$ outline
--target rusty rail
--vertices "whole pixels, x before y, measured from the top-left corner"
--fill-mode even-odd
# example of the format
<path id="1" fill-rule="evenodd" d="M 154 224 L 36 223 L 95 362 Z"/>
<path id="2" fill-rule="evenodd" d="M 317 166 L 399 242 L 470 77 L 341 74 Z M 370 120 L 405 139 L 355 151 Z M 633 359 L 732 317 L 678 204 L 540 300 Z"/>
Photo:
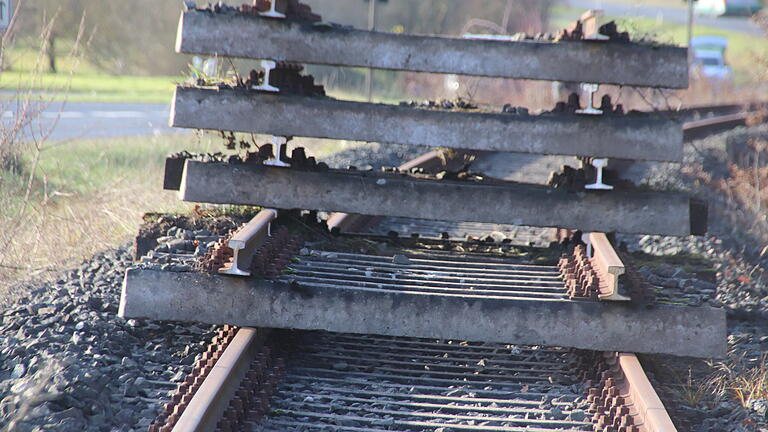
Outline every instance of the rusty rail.
<path id="1" fill-rule="evenodd" d="M 278 386 L 280 378 L 287 372 L 287 380 L 294 382 L 282 390 L 292 395 L 296 388 L 296 375 L 285 369 L 285 361 L 279 354 L 274 361 L 265 331 L 242 327 L 234 336 L 190 399 L 174 424 L 156 425 L 154 431 L 197 432 L 217 430 L 238 430 L 242 427 L 256 428 L 269 410 L 271 396 L 281 394 Z M 629 353 L 586 353 L 582 361 L 576 361 L 577 370 L 571 370 L 575 375 L 582 368 L 589 392 L 587 400 L 594 430 L 602 432 L 622 431 L 631 432 L 673 432 L 677 431 L 636 356 Z M 299 357 L 305 360 L 317 358 L 326 363 L 326 358 L 354 363 L 365 362 L 369 365 L 379 362 L 377 355 L 386 350 L 396 350 L 384 364 L 402 364 L 397 358 L 409 358 L 408 350 L 427 343 L 404 338 L 402 347 L 396 338 L 376 336 L 369 337 L 375 344 L 353 345 L 357 339 L 365 336 L 327 334 L 318 341 L 318 335 L 310 337 L 316 344 Z M 343 354 L 358 353 L 348 358 L 317 350 L 325 342 L 333 347 L 343 343 Z M 341 384 L 337 397 L 341 400 L 362 401 L 353 397 L 362 392 L 358 389 L 350 390 Z M 312 393 L 313 385 L 302 386 L 310 397 L 303 402 L 311 405 L 328 396 Z M 436 396 L 430 408 L 439 408 L 441 404 L 456 409 L 445 401 L 453 398 Z M 490 360 L 505 363 L 505 368 L 515 368 L 517 363 L 514 358 L 499 358 Z M 518 399 L 507 400 L 498 393 L 499 404 L 519 403 Z M 565 363 L 560 366 L 545 362 L 540 368 L 557 367 L 572 368 Z M 298 365 L 299 369 L 324 367 L 314 364 Z M 441 346 L 431 342 L 424 346 L 434 351 Z M 473 345 L 462 347 L 462 356 L 472 356 L 467 352 Z M 363 390 L 364 396 L 375 399 L 376 394 Z M 288 400 L 278 398 L 271 403 L 293 403 Z M 412 359 L 429 359 L 417 352 Z M 548 350 L 548 352 L 564 354 L 568 351 Z M 462 379 L 462 371 L 457 371 L 455 379 Z M 434 418 L 451 417 L 443 414 L 434 414 Z M 531 375 L 535 370 L 526 370 L 524 375 Z M 316 384 L 321 386 L 330 384 L 321 382 Z M 485 392 L 494 393 L 485 386 Z M 488 410 L 479 408 L 472 404 L 473 409 Z M 521 405 L 519 412 L 527 409 Z M 359 384 L 359 380 L 349 386 Z"/>
<path id="2" fill-rule="evenodd" d="M 649 432 L 676 432 L 677 430 L 663 404 L 654 389 L 636 355 L 631 353 L 610 353 L 609 363 L 616 362 L 621 373 L 618 382 L 619 393 L 625 400 L 625 405 L 629 406 L 631 414 L 633 414 L 635 430 Z"/>
<path id="3" fill-rule="evenodd" d="M 234 394 L 240 385 L 240 381 L 247 371 L 250 364 L 256 356 L 260 335 L 258 329 L 242 328 L 237 333 L 207 376 L 201 386 L 194 395 L 172 430 L 174 432 L 197 432 L 210 431 L 215 429 Z"/>
<path id="4" fill-rule="evenodd" d="M 701 120 L 692 121 L 685 123 L 683 127 L 684 141 L 689 142 L 694 140 L 703 138 L 707 136 L 725 131 L 741 126 L 746 126 L 748 119 L 756 113 L 750 112 L 739 112 L 741 113 L 728 114 Z"/>

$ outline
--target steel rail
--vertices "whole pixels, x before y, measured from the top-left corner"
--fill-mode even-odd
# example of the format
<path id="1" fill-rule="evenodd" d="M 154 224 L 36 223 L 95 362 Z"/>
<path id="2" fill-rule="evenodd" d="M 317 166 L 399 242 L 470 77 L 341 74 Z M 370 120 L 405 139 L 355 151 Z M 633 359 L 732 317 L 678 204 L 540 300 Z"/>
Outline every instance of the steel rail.
<path id="1" fill-rule="evenodd" d="M 759 117 L 761 113 L 754 111 L 742 112 L 732 114 L 728 114 L 700 120 L 689 121 L 683 125 L 683 136 L 684 142 L 688 142 L 733 129 L 737 127 L 744 126 L 748 124 L 749 119 Z M 765 116 L 763 116 L 763 123 L 765 120 Z"/>
<path id="2" fill-rule="evenodd" d="M 263 338 L 262 331 L 249 328 L 241 328 L 227 347 L 189 403 L 172 429 L 173 432 L 208 432 L 214 430 L 222 417 L 223 412 L 227 409 L 230 400 L 240 385 L 240 381 L 245 374 L 250 364 L 256 357 L 259 345 Z"/>
<path id="3" fill-rule="evenodd" d="M 626 429 L 631 432 L 676 432 L 677 430 L 667 411 L 650 382 L 637 356 L 631 353 L 606 353 L 608 363 L 614 365 L 618 368 L 617 379 L 618 394 L 625 399 L 625 403 L 634 419 L 634 429 Z"/>
<path id="4" fill-rule="evenodd" d="M 266 241 L 270 234 L 269 229 L 271 222 L 277 218 L 277 210 L 265 209 L 259 212 L 253 219 L 236 231 L 227 244 L 233 251 L 233 257 L 231 262 L 225 263 L 219 272 L 223 274 L 242 276 L 251 276 L 250 264 L 258 248 Z M 241 265 L 245 266 L 243 269 Z"/>
<path id="5" fill-rule="evenodd" d="M 604 233 L 590 233 L 589 237 L 593 252 L 593 256 L 590 260 L 600 280 L 599 291 L 598 298 L 609 301 L 628 301 L 632 299 L 619 293 L 619 277 L 625 273 L 625 267 L 607 237 Z"/>
<path id="6" fill-rule="evenodd" d="M 549 400 L 547 391 L 538 391 L 543 376 L 556 376 L 575 372 L 572 364 L 562 362 L 574 353 L 569 350 L 526 350 L 550 359 L 542 362 L 556 368 L 546 370 L 485 367 L 486 373 L 476 374 L 473 363 L 465 363 L 463 351 L 490 348 L 487 344 L 453 345 L 409 338 L 385 338 L 404 352 L 402 360 L 379 361 L 387 354 L 369 353 L 370 348 L 379 346 L 365 343 L 371 336 L 326 334 L 322 338 L 310 337 L 308 345 L 301 344 L 294 356 L 296 360 L 280 383 L 263 381 L 266 386 L 278 386 L 270 407 L 280 415 L 259 420 L 251 418 L 241 425 L 253 430 L 269 430 L 274 427 L 338 424 L 338 430 L 377 431 L 379 427 L 432 430 L 448 426 L 456 430 L 538 431 L 563 430 L 579 430 L 643 432 L 677 432 L 674 425 L 635 355 L 627 353 L 606 352 L 601 356 L 608 371 L 601 374 L 600 383 L 589 391 L 590 413 L 582 422 L 569 419 L 579 411 L 574 404 L 578 397 Z M 244 405 L 241 382 L 264 342 L 262 331 L 244 328 L 239 330 L 217 361 L 172 428 L 155 428 L 160 431 L 195 432 L 232 429 L 237 425 L 225 419 L 243 418 L 249 407 Z M 409 353 L 419 352 L 422 345 L 435 347 L 434 351 L 445 354 L 423 360 L 439 361 L 443 364 L 407 362 Z M 345 339 L 358 342 L 343 355 L 326 354 L 325 348 Z M 547 399 L 550 406 L 558 406 L 561 419 L 550 419 L 551 410 L 543 405 L 542 398 Z M 342 370 L 336 367 L 338 361 L 348 361 Z M 254 388 L 250 392 L 265 395 L 264 391 Z M 270 411 L 263 406 L 257 410 L 262 414 Z M 354 372 L 361 367 L 365 372 Z M 482 421 L 482 427 L 473 425 Z"/>

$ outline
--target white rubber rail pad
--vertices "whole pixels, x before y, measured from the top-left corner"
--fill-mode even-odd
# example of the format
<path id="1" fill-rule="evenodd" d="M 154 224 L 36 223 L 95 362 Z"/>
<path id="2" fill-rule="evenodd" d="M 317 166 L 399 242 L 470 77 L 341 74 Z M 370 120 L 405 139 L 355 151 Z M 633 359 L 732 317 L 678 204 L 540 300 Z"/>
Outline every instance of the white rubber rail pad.
<path id="1" fill-rule="evenodd" d="M 171 127 L 230 131 L 288 136 L 349 140 L 464 149 L 555 155 L 564 155 L 672 162 L 682 162 L 683 138 L 682 123 L 667 116 L 652 114 L 633 114 L 622 116 L 596 116 L 571 114 L 523 115 L 469 111 L 456 111 L 425 109 L 402 106 L 344 101 L 321 97 L 309 97 L 240 90 L 226 90 L 180 87 L 176 89 L 171 114 Z"/>
<path id="2" fill-rule="evenodd" d="M 353 29 L 323 24 L 310 24 L 245 16 L 194 11 L 187 11 L 181 16 L 176 49 L 179 53 L 259 59 L 283 60 L 292 62 L 406 71 L 446 73 L 479 76 L 672 88 L 687 88 L 689 80 L 687 49 L 648 43 L 612 43 L 600 41 L 555 42 L 547 41 L 508 41 L 397 34 Z"/>

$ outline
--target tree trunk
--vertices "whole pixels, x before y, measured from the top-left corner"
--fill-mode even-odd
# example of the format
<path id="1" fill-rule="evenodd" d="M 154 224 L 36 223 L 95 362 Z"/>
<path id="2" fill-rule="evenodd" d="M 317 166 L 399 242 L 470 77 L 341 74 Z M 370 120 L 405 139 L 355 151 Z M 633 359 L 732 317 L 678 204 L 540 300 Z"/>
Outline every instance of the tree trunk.
<path id="1" fill-rule="evenodd" d="M 45 54 L 48 58 L 49 68 L 49 72 L 53 73 L 57 73 L 56 61 L 55 46 L 55 35 L 51 32 L 48 37 L 45 44 Z"/>

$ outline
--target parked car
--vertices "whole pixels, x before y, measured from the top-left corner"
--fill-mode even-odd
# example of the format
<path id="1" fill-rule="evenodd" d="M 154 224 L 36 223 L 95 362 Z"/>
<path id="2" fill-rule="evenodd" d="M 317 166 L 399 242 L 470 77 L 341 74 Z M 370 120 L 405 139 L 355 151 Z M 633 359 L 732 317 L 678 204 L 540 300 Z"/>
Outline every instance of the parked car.
<path id="1" fill-rule="evenodd" d="M 698 36 L 691 39 L 691 48 L 693 55 L 693 59 L 691 71 L 696 76 L 715 82 L 731 82 L 733 79 L 733 72 L 730 66 L 726 63 L 725 56 L 729 42 L 726 38 L 717 36 Z"/>
<path id="2" fill-rule="evenodd" d="M 764 7 L 761 0 L 697 0 L 695 7 L 695 12 L 699 14 L 706 15 L 720 16 L 725 15 L 751 15 L 759 11 Z"/>

